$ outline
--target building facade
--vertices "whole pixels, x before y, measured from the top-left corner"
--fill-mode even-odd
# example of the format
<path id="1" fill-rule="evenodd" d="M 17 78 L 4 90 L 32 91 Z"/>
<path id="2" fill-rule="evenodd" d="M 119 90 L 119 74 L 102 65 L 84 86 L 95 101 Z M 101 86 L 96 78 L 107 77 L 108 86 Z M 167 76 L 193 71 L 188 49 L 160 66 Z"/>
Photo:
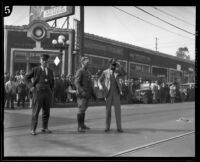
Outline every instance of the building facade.
<path id="1" fill-rule="evenodd" d="M 181 82 L 179 83 L 195 82 L 195 62 L 190 60 L 183 59 L 155 51 L 124 43 L 101 37 L 92 34 L 84 33 L 84 55 L 88 56 L 91 59 L 90 70 L 93 75 L 99 71 L 108 68 L 108 60 L 113 57 L 117 58 L 127 73 L 126 79 L 131 79 L 154 80 L 159 79 L 165 82 Z M 73 76 L 80 65 L 79 56 L 73 54 L 74 38 L 74 30 L 58 29 L 49 27 L 48 24 L 44 24 L 47 31 L 47 36 L 43 39 L 39 41 L 32 39 L 29 34 L 33 24 L 22 26 L 5 26 L 4 33 L 4 72 L 8 72 L 12 74 L 21 69 L 22 69 L 28 72 L 31 68 L 39 64 L 39 55 L 46 53 L 50 55 L 50 62 L 49 66 L 54 70 L 55 74 L 60 74 L 69 75 L 72 74 Z M 54 47 L 51 43 L 53 39 L 57 38 L 60 34 L 65 35 L 70 42 L 68 47 L 63 52 L 62 62 L 57 67 L 54 62 L 55 58 L 60 55 L 60 51 Z"/>

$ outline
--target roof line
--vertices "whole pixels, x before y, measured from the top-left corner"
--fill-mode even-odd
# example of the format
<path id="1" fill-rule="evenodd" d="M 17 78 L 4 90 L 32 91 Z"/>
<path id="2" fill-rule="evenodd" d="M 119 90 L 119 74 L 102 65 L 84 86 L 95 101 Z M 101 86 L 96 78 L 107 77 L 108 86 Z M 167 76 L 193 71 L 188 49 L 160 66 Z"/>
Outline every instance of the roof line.
<path id="1" fill-rule="evenodd" d="M 149 53 L 156 55 L 157 55 L 169 58 L 174 59 L 181 61 L 182 61 L 189 63 L 193 63 L 194 65 L 195 61 L 191 60 L 188 60 L 184 59 L 174 56 L 172 56 L 168 54 L 156 51 L 155 51 L 145 48 L 137 46 L 127 43 L 122 42 L 115 40 L 107 38 L 93 34 L 87 33 L 85 33 L 85 37 L 91 38 L 95 39 L 99 41 L 106 42 L 116 45 L 129 48 L 133 49 L 138 50 Z"/>

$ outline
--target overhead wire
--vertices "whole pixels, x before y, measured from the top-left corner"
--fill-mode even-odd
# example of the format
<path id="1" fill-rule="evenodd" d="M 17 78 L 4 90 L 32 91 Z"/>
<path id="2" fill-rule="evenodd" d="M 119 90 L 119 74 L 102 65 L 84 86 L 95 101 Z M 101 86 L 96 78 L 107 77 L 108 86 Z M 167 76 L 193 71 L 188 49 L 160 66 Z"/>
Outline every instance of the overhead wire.
<path id="1" fill-rule="evenodd" d="M 132 33 L 129 29 L 125 24 L 121 22 L 117 15 L 116 16 L 115 12 L 112 11 L 114 10 L 111 10 L 114 15 L 120 23 L 122 26 L 123 26 L 132 34 Z M 135 38 L 136 36 L 133 34 L 133 35 Z M 130 36 L 130 35 L 129 34 L 129 36 Z"/>
<path id="2" fill-rule="evenodd" d="M 183 37 L 194 40 L 194 39 L 183 35 L 169 30 L 158 25 L 154 24 L 139 17 L 132 14 L 121 9 L 117 7 L 114 6 L 112 6 L 118 10 L 127 14 L 140 20 L 144 22 L 152 25 L 164 30 L 169 32 L 180 36 Z"/>
<path id="3" fill-rule="evenodd" d="M 194 27 L 195 27 L 195 25 L 188 22 L 182 19 L 177 17 L 162 10 L 157 8 L 158 7 L 151 7 L 154 8 L 156 10 L 157 10 L 167 15 L 172 17 L 185 23 Z"/>
<path id="4" fill-rule="evenodd" d="M 141 8 L 136 6 L 133 6 L 136 8 L 154 17 L 158 19 L 163 22 L 167 23 L 167 24 L 172 26 L 185 32 L 189 34 L 195 35 L 195 34 L 188 31 L 177 26 L 162 19 L 156 16 Z"/>

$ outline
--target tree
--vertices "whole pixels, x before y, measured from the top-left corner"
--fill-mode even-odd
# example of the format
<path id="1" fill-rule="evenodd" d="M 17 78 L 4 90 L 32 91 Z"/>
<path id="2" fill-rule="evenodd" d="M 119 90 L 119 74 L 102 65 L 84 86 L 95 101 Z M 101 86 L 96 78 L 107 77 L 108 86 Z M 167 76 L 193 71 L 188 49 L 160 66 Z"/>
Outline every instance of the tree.
<path id="1" fill-rule="evenodd" d="M 177 52 L 176 50 L 176 55 L 177 57 L 185 59 L 190 60 L 190 55 L 188 54 L 187 56 L 187 53 L 189 53 L 189 51 L 187 47 L 180 47 L 180 49 L 179 47 Z"/>

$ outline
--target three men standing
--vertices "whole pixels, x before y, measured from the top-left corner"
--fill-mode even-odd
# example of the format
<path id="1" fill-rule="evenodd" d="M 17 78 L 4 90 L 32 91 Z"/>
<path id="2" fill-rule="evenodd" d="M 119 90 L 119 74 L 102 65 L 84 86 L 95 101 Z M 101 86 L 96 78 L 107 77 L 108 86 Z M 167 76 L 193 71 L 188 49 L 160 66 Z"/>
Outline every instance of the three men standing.
<path id="1" fill-rule="evenodd" d="M 51 133 L 51 132 L 48 128 L 48 123 L 50 115 L 50 109 L 52 97 L 52 91 L 54 87 L 54 78 L 53 71 L 49 68 L 47 66 L 49 56 L 44 54 L 44 55 L 41 56 L 40 60 L 41 66 L 35 67 L 32 70 L 32 71 L 25 76 L 25 81 L 28 83 L 33 85 L 33 88 L 32 86 L 31 90 L 33 93 L 32 110 L 32 114 L 31 133 L 32 135 L 36 135 L 36 131 L 38 120 L 39 113 L 42 106 L 43 111 L 42 112 L 42 127 L 41 131 L 44 133 Z M 31 79 L 33 78 L 33 83 L 31 83 Z"/>
<path id="2" fill-rule="evenodd" d="M 111 117 L 111 108 L 113 104 L 115 108 L 116 123 L 117 125 L 117 131 L 121 133 L 123 132 L 121 124 L 121 112 L 120 95 L 122 94 L 122 90 L 121 86 L 119 82 L 119 75 L 120 75 L 119 71 L 117 71 L 119 65 L 117 64 L 117 60 L 115 59 L 111 59 L 109 60 L 110 66 L 108 69 L 104 70 L 98 81 L 100 90 L 101 89 L 103 89 L 106 102 L 106 125 L 105 132 L 109 132 L 110 131 Z"/>

